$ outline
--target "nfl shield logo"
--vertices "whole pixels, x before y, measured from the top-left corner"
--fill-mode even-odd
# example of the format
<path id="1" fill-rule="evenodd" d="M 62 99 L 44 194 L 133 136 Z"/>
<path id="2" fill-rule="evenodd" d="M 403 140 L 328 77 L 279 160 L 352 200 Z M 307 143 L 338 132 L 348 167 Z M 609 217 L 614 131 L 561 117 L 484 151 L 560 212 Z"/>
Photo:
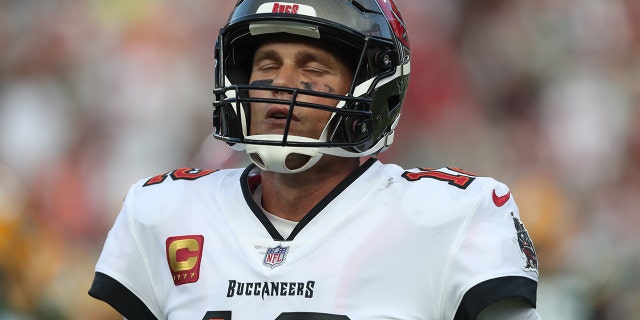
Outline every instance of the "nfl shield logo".
<path id="1" fill-rule="evenodd" d="M 289 247 L 284 247 L 279 244 L 276 248 L 267 248 L 267 250 L 264 257 L 263 264 L 271 268 L 274 268 L 281 265 L 285 262 L 286 257 Z"/>

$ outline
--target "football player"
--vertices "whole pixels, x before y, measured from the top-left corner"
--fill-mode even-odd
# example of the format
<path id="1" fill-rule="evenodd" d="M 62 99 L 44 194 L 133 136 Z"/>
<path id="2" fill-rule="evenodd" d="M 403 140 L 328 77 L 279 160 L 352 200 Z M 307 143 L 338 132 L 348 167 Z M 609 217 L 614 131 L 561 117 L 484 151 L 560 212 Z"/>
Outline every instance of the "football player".
<path id="1" fill-rule="evenodd" d="M 408 84 L 411 56 L 409 39 L 402 16 L 392 0 L 296 0 L 289 2 L 240 0 L 220 34 L 215 48 L 214 136 L 237 150 L 245 150 L 253 164 L 246 168 L 215 170 L 183 168 L 141 180 L 131 187 L 99 258 L 89 294 L 110 304 L 128 319 L 265 319 L 327 320 L 355 319 L 540 319 L 536 310 L 537 256 L 508 187 L 494 179 L 473 175 L 454 168 L 418 168 L 406 170 L 396 165 L 380 163 L 374 156 L 391 146 Z"/>

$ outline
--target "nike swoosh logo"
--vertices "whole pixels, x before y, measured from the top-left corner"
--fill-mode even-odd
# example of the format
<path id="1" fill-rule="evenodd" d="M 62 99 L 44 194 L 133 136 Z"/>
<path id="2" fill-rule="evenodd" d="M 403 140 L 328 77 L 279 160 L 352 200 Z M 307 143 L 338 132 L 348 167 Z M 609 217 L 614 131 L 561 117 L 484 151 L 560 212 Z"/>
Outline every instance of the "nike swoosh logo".
<path id="1" fill-rule="evenodd" d="M 509 200 L 511 195 L 510 191 L 508 191 L 505 195 L 501 196 L 499 196 L 496 194 L 496 190 L 494 188 L 493 192 L 492 197 L 494 203 L 497 207 L 501 207 Z"/>

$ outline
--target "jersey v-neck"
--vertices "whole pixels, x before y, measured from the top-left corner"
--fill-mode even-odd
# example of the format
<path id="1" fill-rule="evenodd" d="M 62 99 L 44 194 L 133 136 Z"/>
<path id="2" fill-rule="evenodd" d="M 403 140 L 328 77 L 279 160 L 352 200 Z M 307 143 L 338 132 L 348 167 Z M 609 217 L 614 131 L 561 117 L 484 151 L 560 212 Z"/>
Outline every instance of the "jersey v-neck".
<path id="1" fill-rule="evenodd" d="M 262 191 L 262 186 L 258 185 L 252 193 L 252 197 L 255 202 L 280 234 L 285 238 L 291 234 L 298 222 L 285 219 L 277 216 L 269 212 L 261 205 Z M 249 182 L 250 186 L 251 188 L 251 182 Z"/>
<path id="2" fill-rule="evenodd" d="M 342 181 L 324 198 L 309 211 L 294 228 L 289 236 L 285 239 L 274 226 L 262 210 L 261 206 L 257 204 L 253 197 L 252 192 L 257 185 L 250 185 L 255 183 L 257 179 L 250 175 L 252 171 L 257 167 L 253 164 L 249 165 L 244 171 L 240 178 L 241 187 L 245 200 L 252 211 L 275 241 L 292 241 L 298 233 L 334 199 L 339 195 L 350 185 L 373 165 L 378 160 L 375 158 L 370 158 L 357 168 Z"/>

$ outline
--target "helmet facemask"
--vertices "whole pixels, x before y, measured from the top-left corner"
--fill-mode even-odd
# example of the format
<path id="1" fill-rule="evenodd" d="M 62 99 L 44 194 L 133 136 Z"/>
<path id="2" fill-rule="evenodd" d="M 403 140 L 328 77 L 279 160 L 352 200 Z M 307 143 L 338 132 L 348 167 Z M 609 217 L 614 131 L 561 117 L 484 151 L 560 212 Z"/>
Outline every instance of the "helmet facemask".
<path id="1" fill-rule="evenodd" d="M 331 154 L 339 150 L 356 150 L 371 140 L 370 124 L 372 120 L 372 114 L 369 107 L 370 102 L 366 99 L 308 90 L 299 88 L 279 87 L 270 85 L 251 84 L 227 86 L 219 92 L 227 98 L 216 102 L 215 118 L 219 119 L 220 136 L 236 150 L 246 150 L 253 162 L 264 170 L 288 173 L 304 171 L 316 163 L 323 154 Z M 288 110 L 285 126 L 282 134 L 256 134 L 251 131 L 251 103 L 261 103 L 286 106 Z M 308 108 L 327 112 L 327 120 L 319 136 L 313 137 L 295 135 L 289 132 L 295 109 Z M 279 92 L 290 99 L 263 98 L 250 97 L 249 91 Z M 302 155 L 309 157 L 305 165 L 298 167 L 287 167 L 287 158 Z M 318 97 L 330 102 L 323 104 L 306 102 L 299 99 L 304 96 Z"/>

